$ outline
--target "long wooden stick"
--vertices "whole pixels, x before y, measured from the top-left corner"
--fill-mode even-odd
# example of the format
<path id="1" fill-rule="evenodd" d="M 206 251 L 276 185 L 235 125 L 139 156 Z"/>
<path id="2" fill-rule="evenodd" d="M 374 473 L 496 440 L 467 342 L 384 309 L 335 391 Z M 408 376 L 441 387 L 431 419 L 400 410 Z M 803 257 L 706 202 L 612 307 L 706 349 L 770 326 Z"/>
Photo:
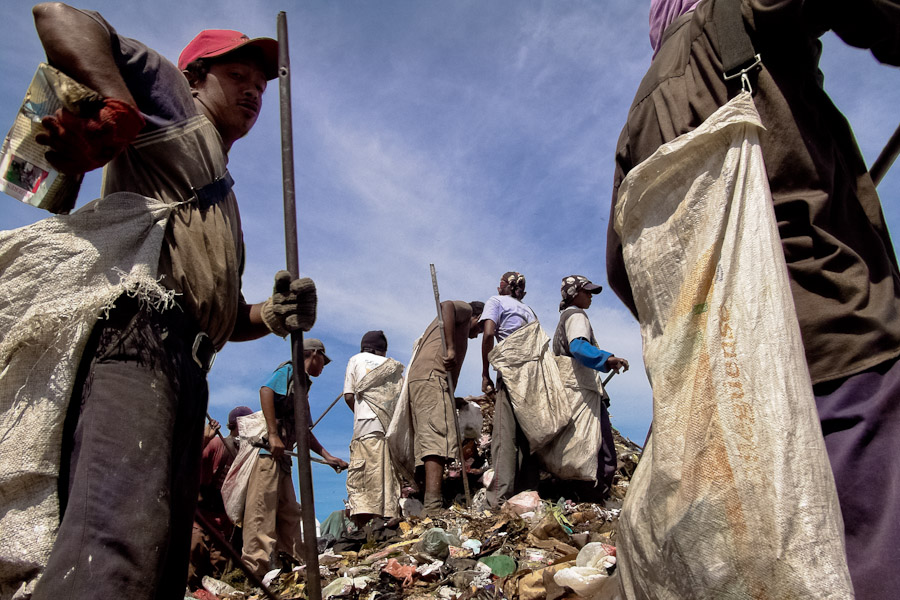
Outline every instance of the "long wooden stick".
<path id="1" fill-rule="evenodd" d="M 471 504 L 471 497 L 468 480 L 468 476 L 466 472 L 464 454 L 458 418 L 455 406 L 455 391 L 450 370 L 447 369 L 446 377 L 450 396 L 449 400 L 450 404 L 449 408 L 453 416 L 454 426 L 458 448 L 458 459 L 460 463 L 461 473 L 461 477 L 463 484 L 466 503 L 466 508 L 469 508 Z M 443 353 L 446 354 L 446 343 L 443 319 L 439 295 L 439 292 L 434 264 L 430 264 L 430 268 L 437 313 L 438 327 L 440 333 Z"/>
<path id="2" fill-rule="evenodd" d="M 318 561 L 318 551 L 315 533 L 315 512 L 310 455 L 310 421 L 307 376 L 303 359 L 303 337 L 301 331 L 291 333 L 294 398 L 294 413 L 298 460 L 298 481 L 303 527 L 303 541 L 306 557 L 307 592 L 309 600 L 321 600 L 321 585 Z M 297 278 L 299 274 L 297 219 L 295 197 L 289 49 L 286 13 L 282 11 L 277 16 L 278 50 L 278 70 L 280 97 L 281 137 L 286 255 L 287 269 L 293 278 Z"/>

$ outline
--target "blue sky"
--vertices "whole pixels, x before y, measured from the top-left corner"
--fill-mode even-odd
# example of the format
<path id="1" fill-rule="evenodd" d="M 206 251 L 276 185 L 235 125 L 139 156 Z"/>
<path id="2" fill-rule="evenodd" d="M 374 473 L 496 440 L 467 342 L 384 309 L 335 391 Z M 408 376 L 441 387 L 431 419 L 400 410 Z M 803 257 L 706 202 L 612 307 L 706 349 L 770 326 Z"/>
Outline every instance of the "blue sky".
<path id="1" fill-rule="evenodd" d="M 606 287 L 605 242 L 615 144 L 639 81 L 650 62 L 647 17 L 649 0 L 613 2 L 496 0 L 434 1 L 308 0 L 304 2 L 161 0 L 151 3 L 92 1 L 77 6 L 99 10 L 121 34 L 139 39 L 175 60 L 183 46 L 202 28 L 236 28 L 252 36 L 276 36 L 276 14 L 287 11 L 291 51 L 293 112 L 301 273 L 317 280 L 320 301 L 317 325 L 309 335 L 323 340 L 333 361 L 311 388 L 310 402 L 315 419 L 341 391 L 345 368 L 367 329 L 384 329 L 389 341 L 389 355 L 407 364 L 414 340 L 435 315 L 428 264 L 436 263 L 442 299 L 487 300 L 505 270 L 520 270 L 528 280 L 527 298 L 549 333 L 556 327 L 560 277 L 577 272 Z M 257 127 L 232 149 L 229 168 L 236 181 L 248 254 L 243 289 L 248 301 L 261 301 L 270 294 L 273 274 L 285 264 L 277 81 L 271 83 Z M 867 52 L 851 48 L 827 34 L 823 62 L 827 90 L 852 124 L 867 162 L 872 162 L 898 124 L 895 97 L 900 85 L 900 70 L 879 65 Z M 610 382 L 613 425 L 641 444 L 651 420 L 651 392 L 642 367 L 639 325 L 608 289 L 598 296 L 589 312 L 601 347 L 629 359 L 633 369 Z M 243 404 L 258 410 L 258 387 L 289 354 L 288 343 L 272 336 L 261 341 L 227 345 L 210 374 L 210 413 L 222 423 L 231 407 Z M 4 34 L 0 46 L 0 128 L 8 128 L 43 52 L 34 31 L 29 2 L 6 2 Z M 353 416 L 341 401 L 317 427 L 315 433 L 332 453 L 347 458 Z M 314 464 L 316 511 L 320 519 L 342 505 L 345 477 Z M 42 219 L 47 214 L 5 196 L 0 199 L 0 228 L 11 229 Z M 900 231 L 900 165 L 879 186 L 890 228 Z M 470 346 L 458 389 L 459 396 L 480 394 L 480 340 Z M 86 178 L 79 205 L 99 193 L 99 174 Z"/>

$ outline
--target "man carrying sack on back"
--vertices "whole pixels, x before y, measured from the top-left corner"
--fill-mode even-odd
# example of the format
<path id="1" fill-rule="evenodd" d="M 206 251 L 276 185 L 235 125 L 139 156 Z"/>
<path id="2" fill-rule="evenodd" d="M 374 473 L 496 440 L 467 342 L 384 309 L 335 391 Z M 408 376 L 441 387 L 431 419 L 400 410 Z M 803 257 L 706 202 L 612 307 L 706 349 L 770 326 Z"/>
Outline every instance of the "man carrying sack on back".
<path id="1" fill-rule="evenodd" d="M 638 307 L 650 294 L 634 282 L 639 270 L 623 258 L 623 241 L 615 222 L 627 175 L 651 158 L 659 147 L 695 131 L 743 89 L 752 89 L 752 103 L 761 122 L 758 137 L 780 244 L 818 416 L 843 518 L 846 558 L 857 599 L 894 598 L 900 585 L 900 557 L 895 549 L 900 533 L 900 429 L 900 271 L 875 188 L 848 123 L 825 92 L 818 62 L 822 47 L 819 37 L 831 29 L 848 44 L 869 49 L 881 63 L 900 66 L 900 4 L 895 0 L 860 0 L 852 3 L 821 0 L 732 0 L 738 26 L 724 29 L 715 19 L 729 9 L 727 0 L 655 0 L 651 3 L 650 38 L 656 54 L 632 105 L 616 150 L 616 167 L 607 242 L 607 266 L 610 285 L 649 332 L 648 315 Z M 762 64 L 750 67 L 744 76 L 725 81 L 725 50 L 746 37 Z M 733 341 L 753 331 L 735 330 L 724 321 L 719 330 Z M 751 305 L 774 292 L 761 286 L 742 301 Z M 737 230 L 758 237 L 760 222 L 748 218 Z M 720 270 L 709 276 L 715 286 L 726 273 Z M 765 355 L 749 356 L 749 360 L 772 360 L 768 349 Z M 770 377 L 783 379 L 781 365 Z M 700 302 L 693 307 L 697 315 L 706 308 Z M 760 266 L 747 264 L 748 272 Z"/>
<path id="2" fill-rule="evenodd" d="M 4 458 L 3 472 L 15 475 L 1 481 L 3 531 L 35 531 L 25 550 L 4 539 L 0 567 L 4 589 L 39 599 L 92 598 L 173 598 L 184 593 L 193 516 L 198 494 L 198 471 L 207 394 L 206 375 L 218 350 L 229 340 L 239 341 L 309 329 L 315 320 L 316 300 L 314 282 L 279 272 L 273 296 L 262 304 L 247 305 L 241 293 L 243 245 L 238 208 L 226 164 L 231 145 L 250 131 L 257 119 L 267 82 L 277 76 L 277 41 L 228 30 L 204 30 L 187 45 L 175 65 L 144 44 L 118 34 L 99 14 L 52 2 L 34 7 L 35 23 L 50 64 L 103 96 L 98 104 L 77 114 L 62 109 L 42 122 L 46 131 L 36 139 L 48 147 L 47 158 L 62 172 L 75 175 L 105 166 L 103 197 L 71 215 L 48 219 L 0 238 L 0 294 L 11 301 L 6 311 L 20 314 L 13 326 L 4 325 L 0 388 L 6 395 Z M 48 268 L 54 272 L 53 287 L 41 279 Z"/>
<path id="3" fill-rule="evenodd" d="M 397 361 L 386 357 L 388 342 L 383 330 L 374 330 L 362 335 L 359 353 L 351 357 L 347 366 L 343 391 L 345 401 L 354 414 L 353 434 L 350 445 L 350 460 L 346 483 L 350 517 L 360 529 L 374 517 L 394 518 L 400 516 L 400 480 L 394 468 L 385 436 L 393 414 L 394 407 L 401 392 L 403 365 Z"/>
<path id="4" fill-rule="evenodd" d="M 571 275 L 563 278 L 561 288 L 560 319 L 553 337 L 553 353 L 557 356 L 567 356 L 574 359 L 582 366 L 592 370 L 606 373 L 611 370 L 616 373 L 628 370 L 629 364 L 627 360 L 600 349 L 589 320 L 585 311 L 592 305 L 592 297 L 602 291 L 602 287 L 593 283 L 582 275 Z M 617 466 L 617 456 L 608 407 L 608 401 L 605 397 L 600 406 L 601 446 L 598 458 L 597 483 L 589 485 L 568 483 L 576 490 L 579 500 L 597 502 L 605 500 L 609 496 Z"/>

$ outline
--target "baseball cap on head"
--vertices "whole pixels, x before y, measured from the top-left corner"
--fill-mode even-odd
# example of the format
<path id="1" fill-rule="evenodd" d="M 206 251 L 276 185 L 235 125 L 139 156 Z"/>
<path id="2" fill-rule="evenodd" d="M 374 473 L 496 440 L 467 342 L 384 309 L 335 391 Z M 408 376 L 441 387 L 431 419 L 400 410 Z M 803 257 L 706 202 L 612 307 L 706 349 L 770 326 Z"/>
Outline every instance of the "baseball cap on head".
<path id="1" fill-rule="evenodd" d="M 240 417 L 250 415 L 253 411 L 249 407 L 245 406 L 240 406 L 233 409 L 229 412 L 227 425 L 229 429 L 234 430 L 237 426 L 237 418 Z"/>
<path id="2" fill-rule="evenodd" d="M 571 303 L 579 291 L 583 290 L 591 294 L 597 294 L 602 291 L 602 287 L 593 283 L 585 277 L 581 275 L 570 275 L 562 278 L 561 292 L 562 300 L 560 304 L 560 310 L 562 310 Z"/>
<path id="3" fill-rule="evenodd" d="M 178 60 L 178 68 L 183 71 L 191 62 L 203 58 L 220 57 L 241 48 L 250 46 L 258 48 L 262 52 L 264 72 L 268 81 L 277 78 L 278 52 L 278 44 L 276 40 L 269 38 L 250 38 L 241 32 L 233 30 L 202 30 L 182 51 Z"/>
<path id="4" fill-rule="evenodd" d="M 315 351 L 321 353 L 325 360 L 326 365 L 331 362 L 331 359 L 326 355 L 325 351 L 325 347 L 322 341 L 318 339 L 314 338 L 304 338 L 303 343 L 303 347 L 304 351 Z"/>

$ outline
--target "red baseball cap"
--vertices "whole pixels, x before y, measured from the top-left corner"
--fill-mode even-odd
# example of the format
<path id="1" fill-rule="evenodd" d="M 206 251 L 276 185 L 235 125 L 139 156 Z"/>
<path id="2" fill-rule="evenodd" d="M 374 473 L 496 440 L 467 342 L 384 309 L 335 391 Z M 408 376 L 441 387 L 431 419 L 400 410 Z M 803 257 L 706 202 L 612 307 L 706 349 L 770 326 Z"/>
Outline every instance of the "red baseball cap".
<path id="1" fill-rule="evenodd" d="M 185 70 L 188 64 L 198 59 L 203 58 L 219 57 L 246 46 L 254 46 L 260 49 L 263 55 L 265 75 L 268 81 L 277 78 L 278 52 L 278 44 L 276 40 L 269 38 L 258 38 L 252 39 L 239 31 L 229 30 L 203 30 L 183 49 L 178 60 L 178 66 L 179 70 Z"/>

